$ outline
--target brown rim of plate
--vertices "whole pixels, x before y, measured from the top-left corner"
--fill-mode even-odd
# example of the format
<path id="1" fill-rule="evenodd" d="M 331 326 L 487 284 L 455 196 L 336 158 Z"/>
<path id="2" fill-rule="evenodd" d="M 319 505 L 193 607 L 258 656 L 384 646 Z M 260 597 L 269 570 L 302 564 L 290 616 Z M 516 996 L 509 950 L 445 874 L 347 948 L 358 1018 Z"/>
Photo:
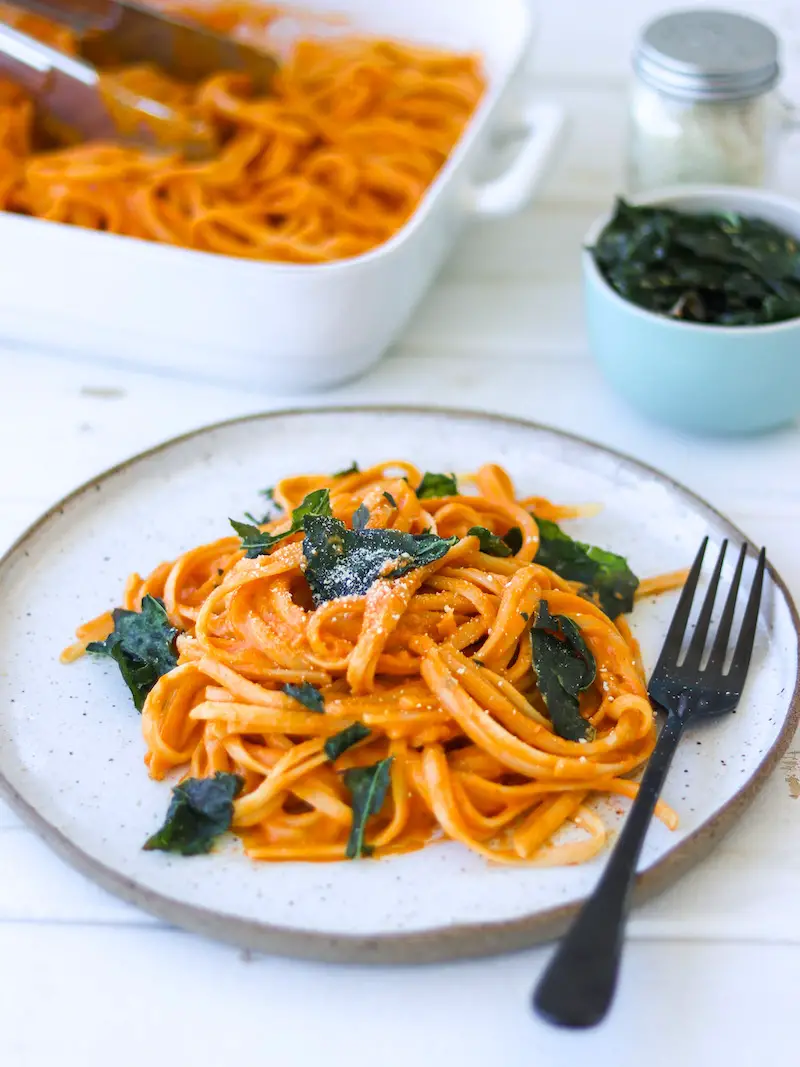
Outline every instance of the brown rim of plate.
<path id="1" fill-rule="evenodd" d="M 339 936 L 258 923 L 187 904 L 158 893 L 114 871 L 79 848 L 68 837 L 39 814 L 0 773 L 0 793 L 12 808 L 49 846 L 77 870 L 117 896 L 136 905 L 168 923 L 252 951 L 295 958 L 344 963 L 424 963 L 487 956 L 521 949 L 559 937 L 577 913 L 582 901 L 551 908 L 526 917 L 500 922 L 462 924 L 411 933 Z M 296 408 L 252 414 L 214 423 L 172 438 L 118 464 L 88 481 L 52 506 L 24 532 L 0 558 L 0 572 L 29 537 L 69 503 L 133 465 L 185 441 L 237 424 L 296 416 L 350 414 L 424 415 L 455 419 L 479 419 L 552 434 L 614 457 L 625 465 L 644 472 L 681 493 L 737 537 L 754 546 L 738 528 L 702 498 L 657 469 L 630 456 L 577 435 L 525 419 L 472 410 L 406 405 L 351 405 L 347 406 Z M 677 881 L 689 869 L 707 855 L 749 805 L 787 748 L 800 721 L 800 620 L 795 604 L 782 578 L 768 561 L 768 573 L 789 607 L 797 640 L 798 670 L 784 723 L 777 738 L 747 783 L 690 835 L 637 877 L 633 902 L 643 903 Z"/>

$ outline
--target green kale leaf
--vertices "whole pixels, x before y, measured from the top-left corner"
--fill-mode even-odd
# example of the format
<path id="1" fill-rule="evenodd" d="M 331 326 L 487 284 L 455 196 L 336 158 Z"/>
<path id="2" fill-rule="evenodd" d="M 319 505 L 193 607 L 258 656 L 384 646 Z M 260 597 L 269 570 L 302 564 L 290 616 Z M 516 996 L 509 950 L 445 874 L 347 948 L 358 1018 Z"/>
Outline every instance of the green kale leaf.
<path id="1" fill-rule="evenodd" d="M 162 601 L 147 594 L 143 599 L 140 613 L 117 608 L 113 613 L 114 630 L 103 642 L 91 642 L 87 647 L 87 651 L 96 655 L 107 656 L 115 660 L 130 691 L 136 708 L 141 711 L 147 695 L 158 679 L 177 665 L 177 655 L 175 643 L 178 632 L 170 623 Z"/>
<path id="2" fill-rule="evenodd" d="M 333 761 L 348 749 L 369 737 L 371 733 L 370 729 L 360 722 L 356 722 L 327 739 L 324 745 L 324 751 L 329 760 Z"/>
<path id="3" fill-rule="evenodd" d="M 357 462 L 353 461 L 349 467 L 336 472 L 331 476 L 335 479 L 342 478 L 355 473 L 360 473 L 360 468 Z"/>
<path id="4" fill-rule="evenodd" d="M 432 534 L 413 535 L 401 531 L 369 528 L 348 530 L 341 521 L 323 516 L 310 516 L 305 519 L 303 549 L 306 563 L 305 572 L 316 606 L 339 597 L 365 595 L 377 579 L 397 577 L 441 559 L 457 541 L 457 537 L 444 539 Z"/>
<path id="5" fill-rule="evenodd" d="M 511 550 L 511 554 L 516 555 L 522 547 L 523 543 L 523 536 L 520 527 L 514 526 L 509 529 L 503 537 L 504 541 Z"/>
<path id="6" fill-rule="evenodd" d="M 208 853 L 217 837 L 230 828 L 233 814 L 233 801 L 242 788 L 244 781 L 241 776 L 217 771 L 213 778 L 195 779 L 186 779 L 173 789 L 172 797 L 163 826 L 144 843 L 144 849 L 179 853 L 185 856 Z"/>
<path id="7" fill-rule="evenodd" d="M 369 817 L 379 813 L 383 805 L 390 782 L 390 769 L 394 757 L 389 757 L 373 765 L 348 769 L 343 776 L 344 782 L 351 794 L 353 817 L 351 830 L 346 849 L 346 856 L 351 859 L 371 855 L 372 849 L 365 841 L 366 824 Z"/>
<path id="8" fill-rule="evenodd" d="M 612 619 L 633 609 L 634 596 L 640 580 L 630 569 L 624 557 L 591 545 L 573 540 L 554 522 L 536 517 L 541 542 L 534 562 L 546 567 L 565 579 L 583 583 L 591 594 L 595 594 L 603 611 Z"/>
<path id="9" fill-rule="evenodd" d="M 272 534 L 260 530 L 257 525 L 252 525 L 232 519 L 228 520 L 242 540 L 242 547 L 246 549 L 246 558 L 256 558 L 267 553 L 279 542 L 303 529 L 305 519 L 309 516 L 331 516 L 330 495 L 329 489 L 319 489 L 308 494 L 297 508 L 293 510 L 290 528 L 280 533 Z"/>
<path id="10" fill-rule="evenodd" d="M 309 710 L 316 713 L 324 713 L 325 709 L 323 696 L 318 688 L 309 682 L 304 682 L 300 685 L 288 683 L 282 686 L 282 691 L 287 695 L 291 697 Z"/>
<path id="11" fill-rule="evenodd" d="M 480 545 L 480 551 L 486 554 L 498 557 L 509 557 L 512 553 L 512 549 L 504 539 L 494 534 L 485 527 L 476 526 L 468 529 L 468 535 L 478 537 Z"/>
<path id="12" fill-rule="evenodd" d="M 566 616 L 551 615 L 546 601 L 541 600 L 531 628 L 533 661 L 538 687 L 546 705 L 555 733 L 568 740 L 592 739 L 594 730 L 580 714 L 578 695 L 595 681 L 597 664 L 576 623 Z"/>
<path id="13" fill-rule="evenodd" d="M 362 502 L 353 514 L 351 522 L 353 530 L 359 531 L 366 528 L 370 514 L 368 509 Z"/>
<path id="14" fill-rule="evenodd" d="M 257 526 L 263 525 L 278 518 L 282 513 L 282 509 L 275 500 L 274 495 L 274 489 L 270 487 L 260 491 L 260 494 L 266 498 L 266 507 L 261 518 L 257 518 L 254 514 L 248 511 L 244 513 L 245 518 L 251 523 Z"/>
<path id="15" fill-rule="evenodd" d="M 455 474 L 447 474 L 426 472 L 416 491 L 418 499 L 430 499 L 458 495 L 458 488 Z"/>

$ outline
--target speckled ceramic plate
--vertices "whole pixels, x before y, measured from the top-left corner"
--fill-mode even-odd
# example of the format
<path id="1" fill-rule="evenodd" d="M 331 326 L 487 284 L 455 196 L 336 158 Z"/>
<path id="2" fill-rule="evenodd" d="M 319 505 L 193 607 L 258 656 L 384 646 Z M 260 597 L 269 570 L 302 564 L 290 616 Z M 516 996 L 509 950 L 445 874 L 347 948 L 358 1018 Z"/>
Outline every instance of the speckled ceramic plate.
<path id="1" fill-rule="evenodd" d="M 323 864 L 256 864 L 245 858 L 234 840 L 213 855 L 186 859 L 142 851 L 141 844 L 163 818 L 171 786 L 146 778 L 139 720 L 113 666 L 85 660 L 64 668 L 57 659 L 77 623 L 119 602 L 123 579 L 133 569 L 144 571 L 189 547 L 228 532 L 227 517 L 258 505 L 257 490 L 290 472 L 340 468 L 392 457 L 406 457 L 425 469 L 464 470 L 492 460 L 507 466 L 524 494 L 540 493 L 561 502 L 602 501 L 602 515 L 573 525 L 575 532 L 627 555 L 637 574 L 648 575 L 688 565 L 703 534 L 740 540 L 742 535 L 708 505 L 652 469 L 574 437 L 516 420 L 467 413 L 401 409 L 356 409 L 270 414 L 215 426 L 165 444 L 109 472 L 58 504 L 18 541 L 0 565 L 0 778 L 13 807 L 66 859 L 104 887 L 174 923 L 254 949 L 335 960 L 417 961 L 495 952 L 552 937 L 561 930 L 598 877 L 604 857 L 584 866 L 556 869 L 493 867 L 455 843 L 438 844 L 417 853 L 370 862 Z M 681 829 L 671 833 L 657 822 L 650 830 L 641 863 L 640 894 L 654 893 L 702 857 L 753 797 L 791 737 L 798 718 L 798 620 L 786 589 L 774 570 L 770 575 L 750 679 L 738 714 L 705 727 L 679 749 L 664 795 L 681 815 Z M 632 619 L 648 665 L 653 663 L 675 603 L 673 595 L 638 604 Z M 604 819 L 618 820 L 611 806 L 603 808 Z"/>

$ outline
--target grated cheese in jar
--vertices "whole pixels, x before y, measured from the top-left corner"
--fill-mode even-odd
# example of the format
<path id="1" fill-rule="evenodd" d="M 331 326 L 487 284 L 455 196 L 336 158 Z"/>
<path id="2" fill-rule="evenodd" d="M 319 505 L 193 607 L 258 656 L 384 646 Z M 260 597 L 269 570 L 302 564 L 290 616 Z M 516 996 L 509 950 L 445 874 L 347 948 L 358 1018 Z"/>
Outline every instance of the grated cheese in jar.
<path id="1" fill-rule="evenodd" d="M 753 19 L 723 11 L 681 11 L 659 18 L 645 27 L 632 60 L 636 76 L 630 94 L 627 186 L 632 193 L 685 182 L 761 185 L 765 180 L 776 140 L 778 108 L 771 92 L 779 79 L 778 40 L 769 28 Z"/>

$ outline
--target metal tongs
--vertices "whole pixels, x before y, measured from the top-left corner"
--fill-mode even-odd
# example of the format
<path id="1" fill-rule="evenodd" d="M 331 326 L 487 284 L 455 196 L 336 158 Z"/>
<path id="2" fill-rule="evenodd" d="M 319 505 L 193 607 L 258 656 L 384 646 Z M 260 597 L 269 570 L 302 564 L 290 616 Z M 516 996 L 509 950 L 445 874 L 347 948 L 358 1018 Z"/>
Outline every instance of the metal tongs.
<path id="1" fill-rule="evenodd" d="M 172 18 L 136 4 L 114 0 L 13 0 L 15 6 L 71 27 L 78 36 L 79 58 L 68 56 L 19 31 L 0 24 L 0 73 L 15 81 L 34 98 L 49 130 L 60 140 L 121 140 L 149 147 L 176 148 L 191 158 L 202 158 L 212 153 L 216 146 L 213 133 L 202 121 L 179 121 L 169 106 L 133 93 L 102 75 L 104 69 L 145 62 L 183 82 L 193 83 L 222 70 L 246 73 L 259 93 L 267 92 L 278 65 L 273 56 L 178 18 Z"/>

